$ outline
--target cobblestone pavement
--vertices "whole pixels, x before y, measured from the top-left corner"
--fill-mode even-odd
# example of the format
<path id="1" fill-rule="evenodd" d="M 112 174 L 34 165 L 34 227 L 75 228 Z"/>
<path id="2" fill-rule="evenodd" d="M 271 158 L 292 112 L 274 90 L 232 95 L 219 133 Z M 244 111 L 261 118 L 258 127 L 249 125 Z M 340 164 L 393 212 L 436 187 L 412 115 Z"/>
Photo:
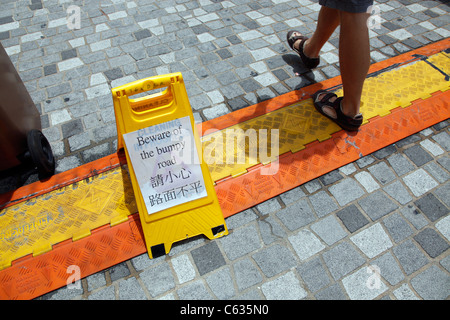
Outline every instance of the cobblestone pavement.
<path id="1" fill-rule="evenodd" d="M 386 299 L 448 299 L 450 292 L 450 232 L 449 199 L 450 143 L 448 120 L 348 165 L 227 219 L 230 234 L 213 242 L 200 237 L 174 245 L 169 255 L 151 260 L 145 254 L 83 279 L 80 289 L 61 288 L 38 299 Z M 116 151 L 116 127 L 110 88 L 141 78 L 178 71 L 182 72 L 196 121 L 204 121 L 338 75 L 338 31 L 323 48 L 320 67 L 312 72 L 299 67 L 295 56 L 285 42 L 286 31 L 294 28 L 310 36 L 314 28 L 320 6 L 315 1 L 301 0 L 195 0 L 102 0 L 80 1 L 60 0 L 2 1 L 0 16 L 0 40 L 10 56 L 41 114 L 43 132 L 50 141 L 57 160 L 57 172 L 62 172 L 112 153 Z M 450 33 L 449 1 L 395 1 L 376 1 L 382 25 L 370 31 L 373 63 L 449 37 Z M 0 179 L 0 193 L 37 180 L 35 174 L 11 172 Z M 70 5 L 79 6 L 81 14 L 80 30 L 68 30 L 66 9 Z"/>

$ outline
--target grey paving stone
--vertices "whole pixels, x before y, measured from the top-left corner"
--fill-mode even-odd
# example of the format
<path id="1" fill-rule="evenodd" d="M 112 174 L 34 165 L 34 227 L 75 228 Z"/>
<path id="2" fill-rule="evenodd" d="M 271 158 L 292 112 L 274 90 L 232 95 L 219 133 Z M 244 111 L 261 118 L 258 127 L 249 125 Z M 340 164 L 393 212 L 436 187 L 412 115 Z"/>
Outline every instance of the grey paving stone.
<path id="1" fill-rule="evenodd" d="M 285 238 L 286 234 L 286 233 L 280 224 L 276 221 L 274 217 L 269 216 L 266 219 L 258 221 L 259 231 L 260 229 L 261 236 L 265 245 L 268 245 L 278 240 Z"/>
<path id="2" fill-rule="evenodd" d="M 450 183 L 447 183 L 443 185 L 434 190 L 434 193 L 442 203 L 446 204 L 449 208 L 450 206 L 450 197 L 448 197 L 448 194 L 450 194 Z"/>
<path id="3" fill-rule="evenodd" d="M 210 120 L 224 115 L 230 113 L 229 109 L 224 105 L 226 104 L 222 104 L 209 108 L 207 108 L 203 110 L 203 113 L 207 120 Z"/>
<path id="4" fill-rule="evenodd" d="M 396 200 L 402 205 L 404 205 L 408 203 L 413 200 L 413 199 L 409 193 L 400 181 L 397 180 L 391 184 L 384 187 L 383 190 L 389 195 Z"/>
<path id="5" fill-rule="evenodd" d="M 429 193 L 413 203 L 427 216 L 429 220 L 433 222 L 446 215 L 449 211 L 446 206 L 437 199 L 432 193 Z"/>
<path id="6" fill-rule="evenodd" d="M 79 287 L 75 286 L 76 287 L 72 288 L 65 286 L 61 288 L 46 294 L 42 296 L 42 300 L 71 300 L 77 298 L 79 298 L 84 292 L 83 286 Z"/>
<path id="7" fill-rule="evenodd" d="M 119 300 L 147 300 L 147 298 L 142 287 L 140 285 L 138 281 L 135 277 L 130 277 L 129 279 L 123 280 L 119 282 L 119 287 L 118 291 L 119 295 Z"/>
<path id="8" fill-rule="evenodd" d="M 450 255 L 448 255 L 448 256 L 444 258 L 440 261 L 440 265 L 445 268 L 449 273 L 450 271 Z"/>
<path id="9" fill-rule="evenodd" d="M 443 129 L 448 126 L 448 122 L 447 121 L 443 121 L 441 122 L 440 122 L 433 126 L 434 129 L 438 131 Z"/>
<path id="10" fill-rule="evenodd" d="M 317 300 L 346 300 L 348 299 L 346 295 L 342 290 L 339 284 L 335 283 L 329 287 L 317 293 L 315 296 Z"/>
<path id="11" fill-rule="evenodd" d="M 257 81 L 252 78 L 247 79 L 243 80 L 239 83 L 239 84 L 245 92 L 252 92 L 257 90 L 261 88 L 261 86 Z"/>
<path id="12" fill-rule="evenodd" d="M 134 32 L 134 35 L 138 41 L 143 39 L 146 38 L 151 37 L 152 35 L 149 29 L 143 29 L 136 32 Z"/>
<path id="13" fill-rule="evenodd" d="M 164 263 L 148 269 L 139 274 L 140 277 L 146 287 L 146 288 L 152 297 L 156 297 L 167 292 L 175 287 L 175 281 L 168 263 Z"/>
<path id="14" fill-rule="evenodd" d="M 203 275 L 217 269 L 226 264 L 223 256 L 216 242 L 212 241 L 198 248 L 192 250 L 191 252 L 194 262 L 196 265 L 200 275 Z"/>
<path id="15" fill-rule="evenodd" d="M 345 175 L 349 176 L 357 170 L 354 164 L 352 163 L 350 163 L 346 165 L 340 168 L 339 167 L 339 172 Z"/>
<path id="16" fill-rule="evenodd" d="M 371 274 L 367 271 L 367 267 L 363 267 L 354 273 L 343 278 L 342 283 L 349 296 L 351 300 L 372 300 L 385 292 L 388 288 L 383 282 L 377 279 L 375 274 Z M 376 278 L 370 278 L 371 276 Z"/>
<path id="17" fill-rule="evenodd" d="M 301 188 L 302 187 L 297 187 L 293 189 L 281 194 L 280 197 L 284 203 L 285 205 L 289 205 L 297 201 L 306 196 L 306 195 Z"/>
<path id="18" fill-rule="evenodd" d="M 83 132 L 82 134 L 76 135 L 73 136 L 68 139 L 70 151 L 73 152 L 89 146 L 91 143 L 89 132 Z"/>
<path id="19" fill-rule="evenodd" d="M 450 171 L 450 158 L 446 156 L 446 157 L 439 158 L 437 161 L 438 163 L 448 171 Z"/>
<path id="20" fill-rule="evenodd" d="M 225 219 L 229 232 L 233 229 L 237 228 L 257 219 L 258 217 L 251 209 L 247 209 L 247 210 L 240 212 Z"/>
<path id="21" fill-rule="evenodd" d="M 227 236 L 219 239 L 219 240 L 228 259 L 233 260 L 248 254 L 262 247 L 261 241 L 257 230 L 254 225 L 251 225 L 246 227 L 240 228 L 235 230 Z"/>
<path id="22" fill-rule="evenodd" d="M 339 170 L 334 170 L 320 177 L 319 178 L 322 183 L 326 186 L 330 184 L 332 184 L 342 179 L 343 178 L 341 174 L 340 175 Z"/>
<path id="23" fill-rule="evenodd" d="M 410 275 L 421 268 L 426 265 L 429 261 L 411 240 L 407 240 L 399 245 L 394 247 L 393 250 L 394 255 L 396 256 L 402 267 L 404 271 L 407 275 Z"/>
<path id="24" fill-rule="evenodd" d="M 197 280 L 197 281 L 187 284 L 176 291 L 180 300 L 212 300 L 213 298 L 206 288 L 204 283 L 200 280 Z"/>
<path id="25" fill-rule="evenodd" d="M 122 70 L 119 68 L 113 68 L 115 69 L 108 70 L 104 72 L 105 76 L 111 81 L 124 77 Z"/>
<path id="26" fill-rule="evenodd" d="M 450 247 L 447 241 L 443 238 L 433 229 L 429 228 L 425 228 L 417 234 L 414 238 L 425 251 L 431 258 L 435 258 L 443 253 Z"/>
<path id="27" fill-rule="evenodd" d="M 396 143 L 397 147 L 398 147 L 400 148 L 405 147 L 421 140 L 422 139 L 418 136 L 420 135 L 414 134 L 416 135 L 412 135 L 401 140 Z M 396 45 L 398 44 L 394 44 L 394 46 Z M 407 50 L 408 52 L 408 49 Z"/>
<path id="28" fill-rule="evenodd" d="M 438 231 L 450 242 L 450 216 L 446 216 L 446 217 L 442 219 L 438 222 L 435 225 Z"/>
<path id="29" fill-rule="evenodd" d="M 319 192 L 310 196 L 309 199 L 316 213 L 319 217 L 323 217 L 332 212 L 340 208 L 338 206 L 334 201 L 325 191 L 319 191 Z"/>
<path id="30" fill-rule="evenodd" d="M 223 49 L 217 50 L 217 52 L 216 52 L 220 57 L 222 59 L 227 59 L 232 57 L 233 56 L 231 52 L 227 49 L 225 48 Z"/>
<path id="31" fill-rule="evenodd" d="M 365 259 L 356 251 L 353 246 L 346 242 L 343 242 L 327 251 L 322 254 L 322 256 L 328 269 L 333 277 L 336 281 L 340 279 L 360 266 L 365 263 Z"/>
<path id="32" fill-rule="evenodd" d="M 450 174 L 446 172 L 443 168 L 434 162 L 430 162 L 423 166 L 423 167 L 436 181 L 440 183 L 444 183 L 448 180 L 450 179 Z"/>
<path id="33" fill-rule="evenodd" d="M 196 272 L 194 267 L 189 259 L 188 255 L 187 254 L 183 254 L 181 255 L 171 259 L 171 263 L 180 284 L 190 281 L 194 279 L 196 275 Z"/>
<path id="34" fill-rule="evenodd" d="M 315 292 L 322 289 L 331 283 L 331 280 L 327 273 L 326 268 L 321 261 L 320 258 L 317 257 L 307 262 L 296 268 L 301 277 L 304 282 L 310 291 Z"/>
<path id="35" fill-rule="evenodd" d="M 428 220 L 425 218 L 423 214 L 422 215 L 419 209 L 418 209 L 413 205 L 409 205 L 400 209 L 400 213 L 418 230 L 422 229 L 422 228 L 428 224 L 429 224 Z"/>
<path id="36" fill-rule="evenodd" d="M 358 201 L 358 203 L 367 215 L 374 221 L 375 221 L 384 216 L 397 209 L 399 207 L 395 203 L 386 196 L 383 192 L 379 190 Z"/>
<path id="37" fill-rule="evenodd" d="M 291 271 L 273 280 L 264 283 L 261 287 L 263 293 L 268 300 L 299 300 L 304 298 L 308 295 L 293 272 Z"/>
<path id="38" fill-rule="evenodd" d="M 423 299 L 430 300 L 443 300 L 447 299 L 450 294 L 450 276 L 436 266 L 433 265 L 424 271 L 416 276 L 411 280 L 411 284 L 416 291 Z"/>
<path id="39" fill-rule="evenodd" d="M 0 32 L 0 40 L 5 40 L 10 38 L 10 32 L 8 31 L 3 31 L 5 32 Z"/>
<path id="40" fill-rule="evenodd" d="M 336 214 L 348 230 L 352 233 L 353 233 L 358 230 L 364 226 L 369 222 L 367 219 L 356 206 L 352 204 L 336 213 Z"/>
<path id="41" fill-rule="evenodd" d="M 76 156 L 70 156 L 59 160 L 56 165 L 55 172 L 58 173 L 66 171 L 72 169 L 81 165 L 81 163 L 80 159 Z"/>
<path id="42" fill-rule="evenodd" d="M 220 90 L 224 96 L 228 99 L 233 99 L 246 93 L 236 84 L 231 84 L 231 85 L 224 87 L 220 88 Z"/>
<path id="43" fill-rule="evenodd" d="M 354 176 L 357 181 L 363 186 L 368 193 L 370 193 L 380 188 L 380 185 L 375 180 L 370 173 L 369 173 L 365 171 L 360 171 L 362 172 L 359 172 Z"/>
<path id="44" fill-rule="evenodd" d="M 233 297 L 236 293 L 234 288 L 233 281 L 229 267 L 225 267 L 211 274 L 206 277 L 206 281 L 211 290 L 218 299 L 223 300 L 229 299 Z"/>
<path id="45" fill-rule="evenodd" d="M 368 169 L 373 176 L 383 185 L 384 185 L 391 182 L 395 179 L 395 175 L 385 162 L 381 162 L 379 163 L 374 165 L 368 168 Z"/>
<path id="46" fill-rule="evenodd" d="M 71 92 L 72 90 L 70 83 L 63 83 L 58 85 L 57 85 L 46 89 L 48 97 L 51 98 L 52 98 Z M 23 79 L 23 81 L 28 81 L 25 79 Z M 29 79 L 27 80 L 33 80 L 31 79 L 27 78 Z"/>
<path id="47" fill-rule="evenodd" d="M 376 256 L 392 247 L 393 245 L 380 223 L 377 223 L 365 229 L 350 237 L 350 240 L 369 258 L 373 258 Z"/>
<path id="48" fill-rule="evenodd" d="M 326 217 L 311 225 L 311 229 L 328 245 L 330 246 L 347 236 L 347 232 L 342 228 L 336 219 L 332 214 Z"/>
<path id="49" fill-rule="evenodd" d="M 62 60 L 65 60 L 77 57 L 77 52 L 76 48 L 72 48 L 74 49 L 65 50 L 61 52 L 61 56 Z"/>
<path id="50" fill-rule="evenodd" d="M 240 291 L 244 290 L 263 281 L 261 274 L 256 266 L 251 262 L 249 258 L 245 258 L 240 260 L 233 265 L 233 268 L 237 286 Z"/>
<path id="51" fill-rule="evenodd" d="M 436 141 L 439 145 L 447 151 L 450 151 L 450 137 L 448 133 L 444 131 L 432 136 L 432 139 Z"/>
<path id="52" fill-rule="evenodd" d="M 52 75 L 53 74 L 57 73 L 57 69 L 56 64 L 52 64 L 50 65 L 44 66 L 44 76 Z"/>
<path id="53" fill-rule="evenodd" d="M 318 179 L 315 179 L 310 181 L 305 184 L 304 185 L 304 186 L 309 193 L 311 194 L 318 190 L 322 188 L 322 186 Z"/>
<path id="54" fill-rule="evenodd" d="M 123 278 L 131 274 L 130 273 L 130 272 L 126 264 L 127 263 L 121 263 L 119 264 L 114 266 L 109 269 L 111 280 L 111 281 L 115 281 Z"/>
<path id="55" fill-rule="evenodd" d="M 341 206 L 344 206 L 349 203 L 359 198 L 365 194 L 363 190 L 356 181 L 351 178 L 347 178 L 334 185 L 330 187 L 329 186 L 329 190 Z"/>
<path id="56" fill-rule="evenodd" d="M 310 231 L 307 229 L 302 229 L 297 233 L 288 237 L 289 241 L 294 249 L 300 260 L 306 260 L 317 253 L 324 249 L 325 249 L 325 245 Z"/>
<path id="57" fill-rule="evenodd" d="M 247 102 L 240 98 L 235 98 L 235 99 L 228 101 L 228 103 L 233 111 L 241 109 L 250 105 Z"/>
<path id="58" fill-rule="evenodd" d="M 110 152 L 110 148 L 108 143 L 104 143 L 106 144 L 99 145 L 95 147 L 82 151 L 82 157 L 85 162 L 90 162 L 101 158 L 106 156 L 111 153 Z M 114 147 L 113 150 L 115 149 Z"/>
<path id="59" fill-rule="evenodd" d="M 88 296 L 88 300 L 114 300 L 116 299 L 115 294 L 115 287 L 113 286 L 109 286 L 95 292 Z"/>
<path id="60" fill-rule="evenodd" d="M 394 170 L 397 174 L 399 176 L 401 176 L 405 174 L 410 172 L 415 169 L 414 165 L 405 158 L 402 154 L 398 153 L 397 153 L 395 154 L 394 154 L 388 158 L 387 159 Z"/>
<path id="61" fill-rule="evenodd" d="M 423 165 L 428 162 L 433 160 L 432 156 L 427 153 L 420 145 L 415 145 L 405 150 L 404 151 L 404 152 L 408 157 L 415 165 L 419 167 Z"/>
<path id="62" fill-rule="evenodd" d="M 395 296 L 398 300 L 420 300 L 407 284 L 405 283 L 395 290 L 393 292 Z"/>
<path id="63" fill-rule="evenodd" d="M 259 266 L 266 277 L 272 277 L 295 266 L 296 264 L 295 258 L 288 248 L 284 247 L 279 244 L 275 244 L 275 245 L 268 247 L 262 249 L 256 253 L 251 256 Z"/>
<path id="64" fill-rule="evenodd" d="M 0 19 L 0 25 L 1 25 L 14 22 L 13 18 L 11 17 L 13 16 L 5 16 L 1 18 Z"/>
<path id="65" fill-rule="evenodd" d="M 256 288 L 248 291 L 243 294 L 238 296 L 235 298 L 236 300 L 249 301 L 263 300 L 265 298 L 260 290 L 261 289 Z"/>
<path id="66" fill-rule="evenodd" d="M 426 150 L 433 156 L 436 157 L 443 154 L 444 152 L 444 151 L 437 143 L 430 141 L 432 140 L 427 139 L 420 142 L 420 145 Z"/>
<path id="67" fill-rule="evenodd" d="M 376 161 L 374 157 L 370 155 L 366 156 L 357 160 L 356 159 L 356 163 L 361 169 L 375 162 Z"/>
<path id="68" fill-rule="evenodd" d="M 281 206 L 276 197 L 271 199 L 270 199 L 263 202 L 257 205 L 256 206 L 256 207 L 261 214 L 264 215 L 269 214 L 278 210 L 281 209 Z"/>
<path id="69" fill-rule="evenodd" d="M 193 109 L 194 110 L 198 110 L 210 107 L 211 105 L 211 104 L 206 94 L 200 94 L 195 96 L 190 99 L 191 105 Z"/>
<path id="70" fill-rule="evenodd" d="M 306 199 L 303 199 L 285 208 L 276 213 L 276 215 L 282 222 L 290 231 L 294 231 L 316 220 L 316 219 Z"/>
<path id="71" fill-rule="evenodd" d="M 382 277 L 392 285 L 396 285 L 404 279 L 404 275 L 395 259 L 389 251 L 376 259 L 370 264 L 379 268 L 380 274 Z"/>
<path id="72" fill-rule="evenodd" d="M 409 237 L 409 236 L 413 234 L 413 231 L 409 225 L 398 213 L 395 213 L 383 219 L 383 223 L 390 235 L 394 242 L 398 243 Z"/>
<path id="73" fill-rule="evenodd" d="M 390 145 L 388 146 L 383 148 L 373 153 L 373 157 L 374 156 L 378 159 L 382 159 L 387 157 L 391 155 L 397 151 L 395 145 Z"/>
<path id="74" fill-rule="evenodd" d="M 88 291 L 92 291 L 106 285 L 106 281 L 105 274 L 104 272 L 99 272 L 97 273 L 96 273 L 87 277 L 86 278 L 88 286 Z"/>

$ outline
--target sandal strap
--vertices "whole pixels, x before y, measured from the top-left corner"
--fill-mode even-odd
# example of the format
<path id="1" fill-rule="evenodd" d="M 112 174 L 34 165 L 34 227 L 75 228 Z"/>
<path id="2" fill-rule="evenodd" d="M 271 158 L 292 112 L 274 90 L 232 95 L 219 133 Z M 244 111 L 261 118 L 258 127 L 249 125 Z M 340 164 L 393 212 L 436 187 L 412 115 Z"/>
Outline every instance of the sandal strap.
<path id="1" fill-rule="evenodd" d="M 335 104 L 336 100 L 332 102 L 330 102 L 330 99 L 337 96 L 336 94 L 332 92 L 328 92 L 324 91 L 316 96 L 315 101 L 317 103 L 321 103 L 328 106 L 335 108 Z M 322 94 L 326 94 L 320 99 L 319 100 L 319 95 Z"/>
<path id="2" fill-rule="evenodd" d="M 300 35 L 295 35 L 293 34 L 297 31 L 292 31 L 290 36 L 288 36 L 288 43 L 293 50 L 297 52 L 300 51 L 294 47 L 294 43 L 299 40 L 301 40 L 301 42 L 299 46 L 299 48 L 302 48 L 303 46 L 303 42 L 307 40 L 308 39 L 306 36 Z"/>
<path id="3" fill-rule="evenodd" d="M 353 118 L 346 115 L 342 112 L 341 105 L 342 101 L 344 97 L 339 97 L 335 94 L 331 92 L 324 90 L 320 90 L 312 95 L 314 106 L 318 112 L 333 121 L 341 127 L 346 130 L 353 131 L 357 131 L 363 122 L 363 118 L 361 114 L 359 114 Z M 331 108 L 335 110 L 336 118 L 332 117 L 325 113 L 323 109 L 325 106 Z M 333 102 L 329 101 L 334 97 L 337 97 Z M 324 95 L 319 99 L 317 98 L 321 95 Z"/>
<path id="4" fill-rule="evenodd" d="M 343 99 L 343 97 L 341 97 L 335 100 L 336 104 L 335 108 L 337 117 L 336 122 L 342 127 L 348 130 L 356 130 L 361 126 L 363 119 L 361 114 L 359 114 L 355 117 L 350 117 L 346 115 L 342 112 L 341 105 L 341 103 Z"/>
<path id="5" fill-rule="evenodd" d="M 303 49 L 304 44 L 308 37 L 301 35 L 294 35 L 294 33 L 300 33 L 300 32 L 293 30 L 294 31 L 289 31 L 287 35 L 287 40 L 289 45 L 300 57 L 307 68 L 312 69 L 318 66 L 320 62 L 320 58 L 319 57 L 315 58 L 311 58 L 305 55 Z M 298 49 L 294 47 L 295 42 L 299 40 L 301 40 L 300 44 Z"/>

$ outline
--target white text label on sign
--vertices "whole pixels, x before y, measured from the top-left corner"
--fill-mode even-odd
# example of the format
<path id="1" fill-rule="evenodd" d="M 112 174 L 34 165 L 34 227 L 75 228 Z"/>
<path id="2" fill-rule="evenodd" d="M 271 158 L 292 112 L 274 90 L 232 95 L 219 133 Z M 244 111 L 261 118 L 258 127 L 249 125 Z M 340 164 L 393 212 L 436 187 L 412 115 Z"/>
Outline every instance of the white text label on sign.
<path id="1" fill-rule="evenodd" d="M 175 206 L 208 196 L 206 190 L 189 116 L 184 117 L 135 131 L 123 135 L 127 150 L 149 215 Z"/>

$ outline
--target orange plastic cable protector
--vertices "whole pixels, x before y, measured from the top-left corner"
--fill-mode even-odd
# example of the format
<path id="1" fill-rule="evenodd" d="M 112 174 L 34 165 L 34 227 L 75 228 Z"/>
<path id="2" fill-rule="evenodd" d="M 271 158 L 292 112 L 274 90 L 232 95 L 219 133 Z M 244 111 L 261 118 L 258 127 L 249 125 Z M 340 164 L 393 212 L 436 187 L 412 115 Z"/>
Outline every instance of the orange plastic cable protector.
<path id="1" fill-rule="evenodd" d="M 358 135 L 351 135 L 343 131 L 333 134 L 332 138 L 322 142 L 314 142 L 299 152 L 286 154 L 280 157 L 278 171 L 273 175 L 261 175 L 262 166 L 255 167 L 246 174 L 233 179 L 226 179 L 216 185 L 216 190 L 224 215 L 227 217 L 300 185 L 350 162 L 448 118 L 450 91 L 436 93 L 426 100 L 417 100 L 408 108 L 399 108 L 387 116 L 374 119 L 362 127 Z M 146 252 L 138 215 L 134 214 L 130 216 L 128 221 L 113 227 L 106 226 L 93 231 L 92 235 L 74 242 L 70 240 L 55 246 L 47 253 L 34 257 L 27 256 L 14 262 L 11 267 L 0 271 L 0 299 L 31 299 L 37 297 L 66 285 L 69 278 L 68 267 L 77 264 L 81 270 L 81 277 L 85 277 Z"/>
<path id="2" fill-rule="evenodd" d="M 305 149 L 295 153 L 288 153 L 280 156 L 278 171 L 272 175 L 261 176 L 262 164 L 250 169 L 247 174 L 233 178 L 226 178 L 218 182 L 215 188 L 225 217 L 230 216 L 337 168 L 439 122 L 448 119 L 450 91 L 433 93 L 431 98 L 415 100 L 410 107 L 394 109 L 388 116 L 373 118 L 363 126 L 357 135 L 351 135 L 342 130 L 334 134 L 331 139 L 307 145 Z M 71 265 L 81 266 L 81 276 L 85 277 L 145 252 L 138 215 L 134 214 L 130 216 L 128 221 L 112 227 L 106 226 L 93 230 L 91 235 L 77 241 L 68 240 L 53 246 L 52 250 L 44 254 L 33 257 L 29 255 L 13 262 L 12 266 L 0 271 L 0 299 L 31 299 L 66 285 L 68 277 L 67 268 Z M 55 176 L 47 182 L 29 185 L 7 195 L 0 196 L 0 203 L 16 203 L 64 186 L 123 164 L 121 154 L 114 154 L 107 157 Z M 283 96 L 277 104 L 278 97 L 262 106 L 257 105 L 220 118 L 203 123 L 203 129 L 208 127 L 222 129 L 246 118 L 252 117 L 271 108 L 279 108 L 287 104 L 298 101 L 299 94 L 305 99 L 320 86 L 327 87 L 338 85 L 340 80 L 335 78 Z M 446 39 L 440 42 L 371 66 L 371 72 L 378 71 L 395 63 L 402 64 L 416 54 L 430 55 L 449 47 L 450 40 Z"/>

